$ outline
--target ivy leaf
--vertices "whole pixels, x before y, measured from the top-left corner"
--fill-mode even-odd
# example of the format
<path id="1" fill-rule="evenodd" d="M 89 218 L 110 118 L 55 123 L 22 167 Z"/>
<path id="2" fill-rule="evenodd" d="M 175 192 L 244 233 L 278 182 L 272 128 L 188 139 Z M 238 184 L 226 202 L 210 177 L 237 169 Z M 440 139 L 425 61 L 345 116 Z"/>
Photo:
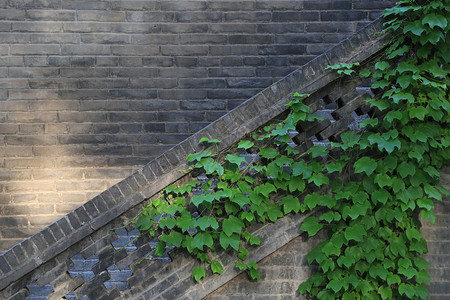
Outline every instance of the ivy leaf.
<path id="1" fill-rule="evenodd" d="M 204 268 L 201 266 L 196 266 L 193 271 L 192 274 L 192 276 L 196 282 L 199 282 L 200 279 L 206 277 L 206 273 Z"/>
<path id="2" fill-rule="evenodd" d="M 337 278 L 330 280 L 331 281 L 327 284 L 326 288 L 330 288 L 331 289 L 336 293 L 340 291 L 342 289 L 343 285 L 343 279 L 341 278 Z"/>
<path id="3" fill-rule="evenodd" d="M 237 268 L 241 271 L 245 270 L 246 268 L 247 270 L 247 266 L 243 263 L 241 262 L 237 262 L 239 263 L 236 263 L 235 267 L 236 265 L 236 269 Z"/>
<path id="4" fill-rule="evenodd" d="M 223 232 L 221 232 L 219 238 L 219 242 L 222 248 L 225 250 L 230 246 L 235 250 L 238 251 L 239 249 L 240 239 L 238 235 L 237 234 L 233 234 L 230 236 L 227 235 Z"/>
<path id="5" fill-rule="evenodd" d="M 229 218 L 224 220 L 222 224 L 222 229 L 225 234 L 229 237 L 234 233 L 240 234 L 244 226 L 244 224 L 241 220 L 236 217 L 232 215 L 230 215 Z"/>
<path id="6" fill-rule="evenodd" d="M 206 230 L 206 228 L 210 227 L 215 230 L 217 230 L 219 226 L 219 225 L 215 218 L 206 216 L 196 219 L 195 226 L 201 229 L 202 230 Z"/>
<path id="7" fill-rule="evenodd" d="M 259 237 L 253 236 L 252 236 L 249 241 L 250 245 L 260 245 L 261 241 Z"/>
<path id="8" fill-rule="evenodd" d="M 249 262 L 247 266 L 248 266 L 248 271 L 247 271 L 250 278 L 254 281 L 258 280 L 260 279 L 260 275 L 257 269 L 257 267 L 256 263 L 254 267 L 252 264 L 252 262 Z"/>
<path id="9" fill-rule="evenodd" d="M 403 32 L 406 33 L 410 32 L 417 36 L 420 36 L 425 29 L 424 28 L 418 19 L 417 21 L 411 22 L 407 24 L 404 28 Z"/>
<path id="10" fill-rule="evenodd" d="M 378 277 L 382 279 L 382 280 L 386 280 L 388 273 L 388 272 L 381 264 L 377 263 L 374 263 L 369 269 L 369 275 L 375 279 Z"/>
<path id="11" fill-rule="evenodd" d="M 354 240 L 358 242 L 360 242 L 364 239 L 363 238 L 367 233 L 365 229 L 362 225 L 358 224 L 355 224 L 355 225 L 347 227 L 347 228 L 344 233 L 345 238 L 350 241 L 350 240 Z"/>
<path id="12" fill-rule="evenodd" d="M 386 186 L 391 186 L 392 182 L 391 177 L 386 174 L 380 173 L 382 174 L 377 174 L 374 179 L 375 184 L 376 183 L 382 188 Z"/>
<path id="13" fill-rule="evenodd" d="M 396 256 L 398 256 L 399 254 L 404 257 L 407 251 L 407 247 L 405 242 L 402 238 L 398 237 L 392 237 L 390 241 L 389 248 L 392 254 L 393 254 Z"/>
<path id="14" fill-rule="evenodd" d="M 338 162 L 333 162 L 326 165 L 325 166 L 326 170 L 330 173 L 337 172 L 342 172 L 343 167 L 345 166 L 346 162 L 340 161 L 336 161 Z"/>
<path id="15" fill-rule="evenodd" d="M 222 168 L 221 164 L 215 161 L 211 158 L 210 157 L 206 158 L 202 158 L 195 166 L 200 168 L 203 167 L 207 175 L 208 174 L 212 174 L 216 171 L 218 175 L 223 175 L 224 171 L 223 166 Z"/>
<path id="16" fill-rule="evenodd" d="M 422 270 L 428 269 L 429 267 L 429 263 L 424 259 L 421 257 L 418 256 L 414 257 L 414 263 L 416 267 L 417 267 L 419 271 Z"/>
<path id="17" fill-rule="evenodd" d="M 320 155 L 320 157 L 328 155 L 328 152 L 327 147 L 318 145 L 312 147 L 306 152 L 311 155 L 312 158 L 319 157 Z"/>
<path id="18" fill-rule="evenodd" d="M 402 162 L 398 167 L 398 172 L 402 178 L 406 178 L 408 176 L 412 176 L 414 175 L 416 171 L 415 167 L 412 163 L 406 162 Z"/>
<path id="19" fill-rule="evenodd" d="M 237 255 L 239 259 L 244 260 L 247 258 L 249 253 L 247 249 L 243 248 L 242 247 L 239 251 L 238 255 Z"/>
<path id="20" fill-rule="evenodd" d="M 226 160 L 233 164 L 237 165 L 239 168 L 241 165 L 241 164 L 246 162 L 246 161 L 245 157 L 239 155 L 231 154 L 227 154 L 226 158 L 224 159 Z"/>
<path id="21" fill-rule="evenodd" d="M 312 216 L 310 216 L 304 220 L 300 228 L 300 230 L 306 231 L 307 232 L 309 237 L 314 236 L 319 230 L 323 228 L 323 224 L 319 223 L 319 221 L 316 217 Z"/>
<path id="22" fill-rule="evenodd" d="M 243 205 L 250 204 L 250 199 L 246 196 L 243 194 L 238 193 L 233 197 L 230 200 L 235 203 L 239 205 L 241 208 L 245 206 Z"/>
<path id="23" fill-rule="evenodd" d="M 400 284 L 401 282 L 401 280 L 399 276 L 395 274 L 389 273 L 387 277 L 387 282 L 389 286 L 395 284 Z"/>
<path id="24" fill-rule="evenodd" d="M 414 298 L 415 292 L 414 286 L 413 286 L 409 284 L 401 283 L 399 286 L 398 290 L 401 296 L 402 295 L 404 294 L 410 299 Z"/>
<path id="25" fill-rule="evenodd" d="M 390 287 L 386 286 L 382 285 L 384 286 L 380 286 L 379 290 L 378 288 L 378 293 L 381 297 L 383 299 L 392 299 L 392 289 Z"/>
<path id="26" fill-rule="evenodd" d="M 283 216 L 283 214 L 280 207 L 274 204 L 273 204 L 268 207 L 267 214 L 270 220 L 270 221 L 274 222 L 279 218 Z"/>
<path id="27" fill-rule="evenodd" d="M 280 204 L 283 205 L 283 209 L 285 214 L 287 214 L 292 211 L 296 213 L 298 213 L 300 209 L 300 203 L 299 199 L 291 195 L 288 195 L 281 200 Z"/>
<path id="28" fill-rule="evenodd" d="M 189 213 L 186 212 L 179 217 L 177 217 L 176 226 L 181 229 L 182 233 L 183 232 L 187 231 L 188 228 L 194 228 L 194 220 Z"/>
<path id="29" fill-rule="evenodd" d="M 442 29 L 446 29 L 447 23 L 447 18 L 441 15 L 436 15 L 435 13 L 431 13 L 427 15 L 422 19 L 422 23 L 423 25 L 427 24 L 431 27 L 429 28 L 433 28 L 436 26 L 440 27 Z"/>
<path id="30" fill-rule="evenodd" d="M 382 189 L 375 191 L 372 195 L 372 199 L 374 203 L 379 202 L 383 204 L 386 204 L 387 201 L 390 197 L 390 193 L 384 189 Z"/>
<path id="31" fill-rule="evenodd" d="M 246 140 L 242 141 L 240 141 L 237 147 L 237 148 L 241 149 L 245 149 L 246 150 L 254 146 L 254 143 L 250 141 Z"/>
<path id="32" fill-rule="evenodd" d="M 341 252 L 341 251 L 340 247 L 339 247 L 330 241 L 328 243 L 327 241 L 322 249 L 322 251 L 326 256 L 330 257 L 328 256 L 334 255 L 339 256 Z"/>
<path id="33" fill-rule="evenodd" d="M 431 211 L 431 209 L 435 206 L 430 198 L 419 198 L 417 201 L 417 203 L 418 207 L 423 208 L 426 210 Z"/>
<path id="34" fill-rule="evenodd" d="M 375 69 L 377 69 L 383 71 L 387 69 L 390 65 L 387 61 L 380 61 L 382 62 L 377 62 L 375 65 Z"/>
<path id="35" fill-rule="evenodd" d="M 206 150 L 201 152 L 200 152 L 196 154 L 192 153 L 188 155 L 187 160 L 191 162 L 196 161 L 200 161 L 202 158 L 211 156 L 212 153 L 211 150 Z"/>
<path id="36" fill-rule="evenodd" d="M 355 173 L 366 173 L 366 175 L 370 175 L 373 173 L 377 166 L 377 164 L 375 160 L 370 158 L 366 156 L 363 157 L 359 159 L 354 163 Z"/>
<path id="37" fill-rule="evenodd" d="M 372 74 L 370 70 L 366 68 L 361 70 L 360 69 L 359 74 L 362 76 L 367 78 L 368 77 Z"/>
<path id="38" fill-rule="evenodd" d="M 169 235 L 164 235 L 161 237 L 161 241 L 165 242 L 169 248 L 170 247 L 174 246 L 176 247 L 180 247 L 184 239 L 184 235 L 183 234 L 176 231 L 172 231 Z"/>
<path id="39" fill-rule="evenodd" d="M 200 232 L 195 235 L 193 240 L 191 244 L 193 248 L 196 248 L 200 250 L 203 250 L 203 246 L 211 247 L 213 245 L 213 241 L 212 236 L 208 233 L 204 233 Z"/>
<path id="40" fill-rule="evenodd" d="M 259 155 L 260 156 L 267 159 L 272 159 L 276 157 L 279 153 L 276 149 L 272 148 L 267 148 L 260 150 Z"/>
<path id="41" fill-rule="evenodd" d="M 434 188 L 434 187 L 429 184 L 425 184 L 424 186 L 424 190 L 426 194 L 430 197 L 440 201 L 442 201 L 442 196 L 439 191 Z"/>
<path id="42" fill-rule="evenodd" d="M 296 191 L 303 192 L 306 186 L 305 181 L 303 180 L 299 177 L 293 177 L 289 182 L 289 191 L 292 193 Z"/>
<path id="43" fill-rule="evenodd" d="M 176 224 L 176 220 L 169 216 L 168 217 L 162 218 L 160 220 L 160 226 L 161 228 L 165 228 L 172 229 Z"/>
<path id="44" fill-rule="evenodd" d="M 156 245 L 155 251 L 154 255 L 157 257 L 161 257 L 164 253 L 166 249 L 166 245 L 165 242 L 161 241 L 159 241 Z"/>
<path id="45" fill-rule="evenodd" d="M 410 118 L 415 118 L 423 121 L 427 113 L 428 113 L 428 109 L 422 106 L 418 106 L 416 107 L 411 107 L 409 110 L 409 114 Z"/>
<path id="46" fill-rule="evenodd" d="M 154 220 L 154 215 L 152 214 L 150 215 L 141 215 L 138 220 L 135 226 L 142 231 L 146 231 L 152 227 Z"/>
<path id="47" fill-rule="evenodd" d="M 418 272 L 417 273 L 415 276 L 416 282 L 419 284 L 425 283 L 426 285 L 430 285 L 430 275 L 424 270 L 422 270 Z"/>
<path id="48" fill-rule="evenodd" d="M 318 187 L 322 186 L 324 184 L 328 184 L 329 182 L 329 178 L 324 175 L 325 174 L 319 173 L 315 173 L 308 179 L 308 183 L 310 183 L 312 182 Z"/>
<path id="49" fill-rule="evenodd" d="M 221 275 L 223 270 L 223 268 L 219 261 L 213 261 L 211 264 L 211 270 L 213 274 L 217 273 L 217 274 Z"/>
<path id="50" fill-rule="evenodd" d="M 277 191 L 276 187 L 273 184 L 269 183 L 265 183 L 255 188 L 255 192 L 259 193 L 265 196 L 265 197 L 269 197 L 269 194 Z"/>
<path id="51" fill-rule="evenodd" d="M 413 83 L 413 79 L 411 75 L 407 74 L 403 74 L 397 78 L 397 82 L 400 86 L 402 89 L 406 89 L 409 85 Z"/>

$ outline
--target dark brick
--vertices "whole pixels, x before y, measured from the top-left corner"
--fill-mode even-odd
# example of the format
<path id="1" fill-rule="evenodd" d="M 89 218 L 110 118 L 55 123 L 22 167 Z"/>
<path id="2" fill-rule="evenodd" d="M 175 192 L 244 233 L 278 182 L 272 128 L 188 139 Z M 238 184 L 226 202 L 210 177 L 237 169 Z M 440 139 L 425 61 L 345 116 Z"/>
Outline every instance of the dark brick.
<path id="1" fill-rule="evenodd" d="M 359 21 L 364 20 L 368 18 L 368 13 L 364 11 L 340 11 L 332 12 L 326 11 L 320 13 L 321 20 L 324 21 Z"/>

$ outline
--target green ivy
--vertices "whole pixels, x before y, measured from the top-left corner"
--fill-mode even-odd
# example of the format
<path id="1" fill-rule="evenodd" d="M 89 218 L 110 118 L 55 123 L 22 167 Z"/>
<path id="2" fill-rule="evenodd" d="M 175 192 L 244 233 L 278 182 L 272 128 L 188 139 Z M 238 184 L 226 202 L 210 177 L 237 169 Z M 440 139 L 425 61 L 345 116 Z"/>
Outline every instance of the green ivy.
<path id="1" fill-rule="evenodd" d="M 166 188 L 160 197 L 145 207 L 135 225 L 141 230 L 159 238 L 154 255 L 162 256 L 167 247 L 184 248 L 201 263 L 193 270 L 192 276 L 197 282 L 207 275 L 205 267 L 220 275 L 224 267 L 217 261 L 212 261 L 212 252 L 219 248 L 236 252 L 236 269 L 246 272 L 253 281 L 259 279 L 256 262 L 247 262 L 249 250 L 262 242 L 246 230 L 251 224 L 273 222 L 287 214 L 320 210 L 323 215 L 306 217 L 300 228 L 311 237 L 326 229 L 328 238 L 307 255 L 308 263 L 318 265 L 318 271 L 299 286 L 300 293 L 319 299 L 425 299 L 428 294 L 426 287 L 431 281 L 427 273 L 428 263 L 420 256 L 427 252 L 427 245 L 420 233 L 420 217 L 434 222 L 433 203 L 449 193 L 439 184 L 439 169 L 448 165 L 450 158 L 450 142 L 448 77 L 450 56 L 449 26 L 450 0 L 430 1 L 417 1 L 407 0 L 384 12 L 387 28 L 393 36 L 384 56 L 368 69 L 358 70 L 359 75 L 372 79 L 372 87 L 380 97 L 368 100 L 372 107 L 371 118 L 361 122 L 359 132 L 348 131 L 340 135 L 339 142 L 334 142 L 329 146 L 313 146 L 304 155 L 290 145 L 290 134 L 299 122 L 313 122 L 320 117 L 309 113 L 309 107 L 302 102 L 307 95 L 295 95 L 289 105 L 289 113 L 284 121 L 267 126 L 223 153 L 210 150 L 220 141 L 203 138 L 200 142 L 206 146 L 206 150 L 187 156 L 196 174 L 205 173 L 206 181 L 193 180 L 186 184 Z M 344 76 L 351 75 L 359 64 L 343 64 L 329 68 Z"/>

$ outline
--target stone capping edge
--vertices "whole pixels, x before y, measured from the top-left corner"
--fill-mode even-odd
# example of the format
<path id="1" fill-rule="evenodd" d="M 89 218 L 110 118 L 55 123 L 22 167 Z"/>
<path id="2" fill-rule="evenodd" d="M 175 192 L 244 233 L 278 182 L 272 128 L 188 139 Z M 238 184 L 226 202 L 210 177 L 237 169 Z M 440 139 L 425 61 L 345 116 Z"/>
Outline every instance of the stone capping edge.
<path id="1" fill-rule="evenodd" d="M 185 175 L 188 170 L 186 159 L 188 154 L 202 150 L 198 143 L 202 137 L 221 139 L 219 150 L 226 149 L 244 136 L 287 109 L 285 105 L 294 92 L 309 94 L 317 90 L 338 77 L 335 73 L 323 70 L 326 66 L 346 62 L 362 62 L 382 50 L 389 35 L 380 35 L 382 28 L 382 18 L 378 18 L 367 26 L 338 44 L 249 99 L 222 117 L 151 161 L 128 177 L 87 202 L 34 235 L 28 238 L 0 255 L 0 291 L 12 282 L 20 278 L 57 255 L 136 205 L 158 193 L 162 189 Z"/>

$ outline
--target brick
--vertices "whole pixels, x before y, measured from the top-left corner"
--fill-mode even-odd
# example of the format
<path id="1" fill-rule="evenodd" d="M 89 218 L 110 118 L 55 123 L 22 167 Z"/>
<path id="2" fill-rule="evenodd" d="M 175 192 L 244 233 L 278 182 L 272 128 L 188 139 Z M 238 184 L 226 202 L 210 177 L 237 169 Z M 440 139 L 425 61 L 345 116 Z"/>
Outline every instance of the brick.
<path id="1" fill-rule="evenodd" d="M 208 90 L 207 95 L 209 99 L 247 99 L 253 96 L 257 92 L 253 89 L 233 89 L 229 88 L 231 89 L 220 89 Z"/>
<path id="2" fill-rule="evenodd" d="M 148 23 L 150 24 L 144 23 L 112 23 L 111 26 L 111 32 L 122 33 L 141 34 L 152 33 L 156 33 L 161 32 L 161 25 L 157 23 Z"/>
<path id="3" fill-rule="evenodd" d="M 29 19 L 33 20 L 52 21 L 75 21 L 76 19 L 76 12 L 74 11 L 61 11 L 55 10 L 30 9 L 26 10 L 26 17 Z"/>
<path id="4" fill-rule="evenodd" d="M 381 8 L 387 8 L 392 7 L 395 3 L 395 1 L 387 0 L 378 0 L 372 1 L 356 0 L 358 1 L 354 1 L 354 9 L 373 9 L 378 10 Z"/>
<path id="5" fill-rule="evenodd" d="M 221 24 L 210 24 L 209 27 L 209 31 L 213 33 L 256 33 L 257 24 L 235 23 L 223 23 Z"/>
<path id="6" fill-rule="evenodd" d="M 64 55 L 104 55 L 111 54 L 111 46 L 107 45 L 97 45 L 93 44 L 83 45 L 73 45 L 67 44 L 61 46 L 61 54 Z"/>
<path id="7" fill-rule="evenodd" d="M 62 32 L 62 24 L 59 22 L 39 22 L 39 23 L 31 21 L 19 21 L 17 22 L 13 22 L 12 25 L 11 31 L 20 32 Z"/>
<path id="8" fill-rule="evenodd" d="M 109 155 L 107 156 L 118 155 L 122 156 L 125 155 L 131 155 L 132 153 L 132 147 L 130 146 L 108 145 L 85 145 L 84 147 L 84 151 L 86 155 Z"/>
<path id="9" fill-rule="evenodd" d="M 23 171 L 12 170 L 8 170 L 0 169 L 0 180 L 3 181 L 10 181 L 23 180 L 30 180 L 31 178 L 31 172 Z"/>
<path id="10" fill-rule="evenodd" d="M 145 123 L 143 129 L 144 131 L 149 132 L 164 132 L 166 131 L 166 127 L 164 123 Z M 140 130 L 142 130 L 142 126 L 141 126 Z"/>
<path id="11" fill-rule="evenodd" d="M 239 2 L 239 6 L 238 4 L 237 6 L 235 1 L 227 1 L 223 0 L 225 1 L 212 1 L 208 3 L 208 7 L 213 10 L 224 11 L 234 11 L 239 10 L 237 11 L 246 10 L 255 10 L 255 3 L 251 2 L 252 1 Z"/>
<path id="12" fill-rule="evenodd" d="M 275 22 L 299 22 L 297 21 L 306 22 L 319 21 L 320 16 L 318 12 L 307 12 L 297 11 L 293 12 L 291 11 L 289 12 L 273 12 L 272 19 Z"/>
<path id="13" fill-rule="evenodd" d="M 205 120 L 204 113 L 202 112 L 160 112 L 158 115 L 158 120 L 161 121 L 167 122 L 176 121 L 203 121 Z"/>
<path id="14" fill-rule="evenodd" d="M 158 91 L 159 97 L 161 99 L 177 100 L 188 99 L 202 99 L 206 98 L 206 93 L 208 93 L 204 90 L 180 89 L 172 89 L 170 90 L 164 90 Z"/>
<path id="15" fill-rule="evenodd" d="M 88 21 L 109 22 L 122 22 L 126 20 L 126 12 L 122 11 L 101 11 L 95 10 L 97 11 L 89 10 L 85 11 L 81 10 L 77 10 L 77 19 L 80 21 Z"/>
<path id="16" fill-rule="evenodd" d="M 127 55 L 125 56 L 134 55 L 138 55 L 147 56 L 158 55 L 159 53 L 159 47 L 151 46 L 138 45 L 128 46 L 117 46 L 113 45 L 115 46 L 111 46 L 111 53 L 114 55 Z"/>
<path id="17" fill-rule="evenodd" d="M 86 122 L 106 122 L 107 120 L 107 113 L 105 112 L 58 112 L 58 120 L 61 122 L 75 122 L 79 123 Z"/>
<path id="18" fill-rule="evenodd" d="M 84 32 L 88 33 L 93 32 L 110 32 L 112 27 L 110 23 L 106 23 L 86 22 L 64 22 L 63 25 L 63 31 L 66 32 L 82 33 Z"/>
<path id="19" fill-rule="evenodd" d="M 0 216 L 0 226 L 1 228 L 16 227 L 24 227 L 28 225 L 28 218 L 24 216 L 13 216 L 15 217 L 9 216 Z"/>
<path id="20" fill-rule="evenodd" d="M 185 1 L 181 2 L 177 1 L 163 1 L 165 2 L 161 2 L 161 10 L 166 11 L 164 10 L 171 11 L 180 11 L 203 10 L 207 8 L 207 2 L 203 1 Z"/>
<path id="21" fill-rule="evenodd" d="M 351 10 L 352 8 L 352 1 L 350 0 L 332 1 L 326 0 L 328 1 L 319 1 L 321 2 L 308 0 L 309 1 L 304 1 L 304 9 L 307 10 L 334 10 L 338 9 L 343 10 Z"/>
<path id="22" fill-rule="evenodd" d="M 156 120 L 157 116 L 156 113 L 152 112 L 114 112 L 109 113 L 109 120 L 113 122 L 130 122 L 149 121 Z"/>
<path id="23" fill-rule="evenodd" d="M 165 22 L 174 21 L 175 16 L 175 12 L 159 11 L 127 11 L 126 13 L 126 17 L 127 21 L 136 22 Z"/>
<path id="24" fill-rule="evenodd" d="M 195 44 L 223 44 L 227 43 L 228 39 L 228 36 L 224 34 L 184 34 L 180 36 L 180 43 L 182 44 L 186 44 L 190 45 Z M 182 56 L 185 53 L 181 53 Z"/>
<path id="25" fill-rule="evenodd" d="M 214 22 L 221 21 L 223 17 L 224 14 L 221 12 L 197 12 L 199 11 L 193 12 L 185 11 L 181 13 L 177 12 L 175 15 L 175 19 L 177 22 L 196 23 L 201 23 Z"/>
<path id="26" fill-rule="evenodd" d="M 202 110 L 200 111 L 207 110 L 225 110 L 226 108 L 226 102 L 224 101 L 181 101 L 180 106 L 181 110 Z"/>
<path id="27" fill-rule="evenodd" d="M 21 205 L 18 204 L 14 205 L 5 205 L 4 208 L 4 213 L 6 216 L 27 215 L 51 214 L 53 214 L 54 210 L 54 205 L 50 204 L 43 204 L 35 205 L 37 204 L 27 205 Z"/>
<path id="28" fill-rule="evenodd" d="M 258 50 L 259 55 L 286 55 L 305 54 L 306 52 L 306 47 L 308 46 L 302 45 L 280 45 L 260 46 Z"/>
<path id="29" fill-rule="evenodd" d="M 211 77 L 254 77 L 255 75 L 255 68 L 251 67 L 223 67 L 221 68 L 209 68 L 208 71 L 208 75 Z"/>
<path id="30" fill-rule="evenodd" d="M 52 145 L 56 144 L 56 137 L 47 135 L 48 136 L 28 136 L 22 135 L 24 136 L 6 136 L 5 139 L 6 144 L 13 145 Z"/>
<path id="31" fill-rule="evenodd" d="M 67 135 L 59 136 L 58 139 L 58 143 L 63 144 L 89 144 L 106 143 L 106 136 L 104 135 L 88 135 L 80 134 L 76 135 L 74 134 L 72 135 Z"/>
<path id="32" fill-rule="evenodd" d="M 322 21 L 359 21 L 364 20 L 368 18 L 368 13 L 364 11 L 343 11 L 335 12 L 323 11 L 325 12 L 320 12 L 320 16 Z"/>
<path id="33" fill-rule="evenodd" d="M 188 56 L 193 55 L 191 56 L 207 55 L 209 50 L 208 46 L 204 45 L 205 46 L 186 46 L 162 45 L 163 46 L 160 46 L 162 55 L 181 55 Z M 158 53 L 153 53 L 156 54 Z M 153 54 L 148 54 L 151 55 Z"/>
<path id="34" fill-rule="evenodd" d="M 179 82 L 179 87 L 182 88 L 197 88 L 195 89 L 202 88 L 221 88 L 225 87 L 225 80 L 223 79 L 214 79 L 208 78 L 202 79 L 198 78 L 195 78 L 191 79 L 180 79 Z"/>
<path id="35" fill-rule="evenodd" d="M 200 67 L 194 68 L 175 67 L 177 68 L 168 67 L 170 68 L 162 68 L 160 71 L 160 76 L 162 77 L 169 82 L 171 82 L 168 78 L 204 78 L 208 77 L 208 70 L 209 69 Z M 176 82 L 175 82 L 174 86 L 175 88 L 176 86 Z M 161 85 L 163 89 L 165 85 Z"/>
<path id="36" fill-rule="evenodd" d="M 11 54 L 16 55 L 40 55 L 52 55 L 50 54 L 59 55 L 60 53 L 60 45 L 38 44 L 28 45 L 15 44 L 11 45 Z"/>

